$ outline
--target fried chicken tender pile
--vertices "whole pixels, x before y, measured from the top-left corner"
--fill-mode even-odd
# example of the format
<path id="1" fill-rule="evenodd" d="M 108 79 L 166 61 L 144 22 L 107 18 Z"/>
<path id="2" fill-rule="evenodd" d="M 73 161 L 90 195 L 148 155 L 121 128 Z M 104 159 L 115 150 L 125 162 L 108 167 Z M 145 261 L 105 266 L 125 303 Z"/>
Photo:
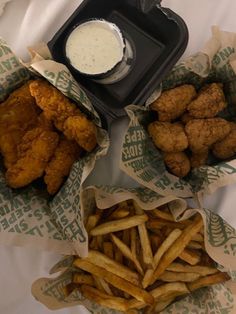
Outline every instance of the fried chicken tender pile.
<path id="1" fill-rule="evenodd" d="M 69 174 L 74 162 L 79 159 L 84 149 L 87 152 L 93 151 L 97 144 L 96 136 L 97 132 L 96 126 L 68 99 L 63 94 L 50 84 L 43 80 L 34 80 L 28 82 L 10 94 L 6 101 L 0 104 L 0 152 L 3 156 L 4 164 L 6 168 L 6 181 L 9 186 L 13 188 L 20 188 L 43 176 L 49 193 L 53 195 L 57 192 L 65 179 Z"/>
<path id="2" fill-rule="evenodd" d="M 208 154 L 212 152 L 217 158 L 223 159 L 231 158 L 236 152 L 236 124 L 216 116 L 227 106 L 223 89 L 223 85 L 218 83 L 212 83 L 204 86 L 197 94 L 193 86 L 189 85 L 183 85 L 163 92 L 159 99 L 151 105 L 151 109 L 158 112 L 158 120 L 149 124 L 147 130 L 155 145 L 159 149 L 164 153 L 164 161 L 169 171 L 173 174 L 179 177 L 183 177 L 187 175 L 192 168 L 197 168 L 206 164 L 208 158 Z"/>
<path id="3" fill-rule="evenodd" d="M 53 122 L 56 128 L 64 133 L 70 140 L 74 140 L 83 148 L 90 153 L 94 149 L 97 143 L 96 136 L 96 126 L 84 115 L 80 111 L 71 101 L 53 86 L 47 82 L 42 80 L 36 80 L 30 84 L 30 91 L 32 96 L 35 97 L 37 105 L 42 109 L 47 119 Z"/>

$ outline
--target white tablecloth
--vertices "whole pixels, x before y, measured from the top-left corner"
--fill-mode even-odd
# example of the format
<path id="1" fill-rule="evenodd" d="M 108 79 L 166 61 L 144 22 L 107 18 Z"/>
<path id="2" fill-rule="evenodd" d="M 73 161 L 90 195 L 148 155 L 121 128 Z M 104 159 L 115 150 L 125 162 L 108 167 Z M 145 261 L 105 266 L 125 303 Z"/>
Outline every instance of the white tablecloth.
<path id="1" fill-rule="evenodd" d="M 6 39 L 16 53 L 23 58 L 27 58 L 26 47 L 38 42 L 50 40 L 53 35 L 77 7 L 82 0 L 13 0 L 5 6 L 4 14 L 0 17 L 0 36 Z M 58 260 L 59 256 L 55 254 L 31 249 L 6 247 L 2 246 L 0 250 L 0 314 L 44 314 L 53 313 L 32 298 L 30 290 L 31 284 L 36 278 L 47 276 L 49 268 Z M 163 0 L 162 5 L 170 8 L 181 16 L 186 21 L 189 31 L 189 44 L 183 57 L 198 51 L 210 36 L 211 25 L 219 25 L 222 30 L 236 31 L 236 23 L 235 19 L 236 5 L 236 0 Z M 88 183 L 120 184 L 126 186 L 136 184 L 119 171 L 119 160 L 122 137 L 127 124 L 127 118 L 122 120 L 114 123 L 111 130 L 111 138 L 112 144 L 108 156 L 98 162 L 95 170 L 89 179 Z M 236 215 L 234 207 L 236 184 L 229 187 L 220 189 L 217 193 L 204 199 L 207 206 L 220 214 L 236 228 Z M 70 309 L 58 311 L 57 313 L 70 314 L 86 313 L 81 307 L 75 307 Z M 0 0 L 0 4 L 5 0 Z"/>

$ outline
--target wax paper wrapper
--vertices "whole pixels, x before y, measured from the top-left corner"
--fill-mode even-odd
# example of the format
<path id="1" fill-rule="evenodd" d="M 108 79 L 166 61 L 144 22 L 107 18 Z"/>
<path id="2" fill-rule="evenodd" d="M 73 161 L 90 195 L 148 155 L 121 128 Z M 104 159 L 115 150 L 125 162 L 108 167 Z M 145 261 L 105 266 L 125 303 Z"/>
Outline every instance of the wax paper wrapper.
<path id="1" fill-rule="evenodd" d="M 131 105 L 126 108 L 127 113 L 130 119 L 129 127 L 124 137 L 120 165 L 121 169 L 139 183 L 163 195 L 174 194 L 180 197 L 190 197 L 197 193 L 201 194 L 205 193 L 210 194 L 220 187 L 236 182 L 236 160 L 224 161 L 220 162 L 213 159 L 210 162 L 211 166 L 203 166 L 194 170 L 186 177 L 181 179 L 169 173 L 166 169 L 163 159 L 159 150 L 153 144 L 147 132 L 147 125 L 153 121 L 153 115 L 149 110 L 149 106 L 161 93 L 161 89 L 166 90 L 184 84 L 192 84 L 198 89 L 207 82 L 223 82 L 228 106 L 220 115 L 228 120 L 236 120 L 236 55 L 235 51 L 236 45 L 236 34 L 227 32 L 220 31 L 217 27 L 212 27 L 212 37 L 206 45 L 203 50 L 188 58 L 175 66 L 168 76 L 164 80 L 161 87 L 148 100 L 145 107 Z"/>
<path id="2" fill-rule="evenodd" d="M 221 269 L 228 272 L 233 276 L 236 269 L 236 231 L 230 226 L 219 216 L 206 209 L 192 209 L 188 210 L 185 200 L 172 196 L 163 197 L 156 193 L 146 188 L 138 188 L 125 190 L 121 188 L 100 186 L 101 187 L 88 187 L 83 191 L 82 200 L 82 205 L 84 212 L 88 215 L 93 212 L 95 205 L 99 208 L 105 209 L 125 200 L 133 199 L 146 211 L 167 203 L 174 216 L 176 221 L 188 218 L 197 211 L 202 215 L 204 221 L 205 243 L 206 249 L 210 256 L 219 264 Z M 74 291 L 66 298 L 62 289 L 72 281 L 72 271 L 75 271 L 72 266 L 74 256 L 66 256 L 52 268 L 51 272 L 55 277 L 55 273 L 60 271 L 60 275 L 53 278 L 41 278 L 34 282 L 32 286 L 32 293 L 37 300 L 49 308 L 54 310 L 81 304 L 85 306 L 91 313 L 110 314 L 117 314 L 121 312 L 102 307 L 84 298 L 79 291 Z M 234 313 L 235 308 L 233 295 L 226 284 L 220 284 L 199 290 L 194 293 L 171 305 L 161 313 L 181 314 L 192 313 L 204 314 L 207 313 Z M 233 287 L 235 285 L 230 281 Z"/>
<path id="3" fill-rule="evenodd" d="M 27 68 L 20 61 L 12 52 L 4 40 L 0 39 L 0 101 L 4 100 L 8 94 L 30 78 L 32 73 L 45 78 L 64 94 L 78 104 L 79 108 L 88 114 L 98 127 L 98 146 L 93 152 L 75 162 L 68 178 L 60 190 L 53 198 L 49 198 L 45 190 L 32 184 L 28 187 L 17 190 L 10 189 L 5 182 L 3 166 L 0 166 L 0 243 L 14 245 L 28 246 L 55 251 L 64 254 L 86 254 L 87 250 L 87 236 L 82 224 L 83 216 L 80 206 L 80 189 L 82 184 L 94 167 L 96 160 L 105 154 L 108 148 L 109 144 L 107 132 L 100 128 L 101 124 L 100 119 L 86 95 L 65 66 L 50 60 L 50 55 L 44 45 L 39 45 L 36 51 L 31 50 L 33 59 Z M 47 60 L 39 54 L 46 56 Z"/>

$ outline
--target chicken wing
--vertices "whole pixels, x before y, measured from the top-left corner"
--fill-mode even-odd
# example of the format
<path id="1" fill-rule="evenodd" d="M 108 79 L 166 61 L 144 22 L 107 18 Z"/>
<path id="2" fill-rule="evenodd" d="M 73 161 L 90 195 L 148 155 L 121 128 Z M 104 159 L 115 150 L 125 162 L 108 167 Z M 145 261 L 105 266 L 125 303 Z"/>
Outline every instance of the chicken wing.
<path id="1" fill-rule="evenodd" d="M 79 157 L 82 151 L 82 150 L 75 141 L 70 141 L 64 138 L 62 138 L 45 170 L 44 180 L 47 185 L 47 189 L 50 194 L 55 194 L 59 189 L 63 182 L 65 177 L 69 175 L 71 168 L 73 164 Z"/>
<path id="2" fill-rule="evenodd" d="M 156 121 L 148 125 L 148 132 L 157 148 L 158 148 L 164 152 L 180 152 L 184 150 L 188 147 L 188 140 L 186 135 L 184 131 L 184 127 L 179 123 L 176 123 L 172 124 L 168 122 L 160 122 Z"/>
<path id="3" fill-rule="evenodd" d="M 42 176 L 47 164 L 54 152 L 58 144 L 59 137 L 57 133 L 40 128 L 34 128 L 26 133 L 22 139 L 21 143 L 18 146 L 18 159 L 16 163 L 10 167 L 8 169 L 6 173 L 6 181 L 10 187 L 14 188 L 18 188 L 23 187 L 29 184 L 36 179 Z"/>
<path id="4" fill-rule="evenodd" d="M 203 87 L 200 91 L 196 99 L 195 99 L 189 104 L 187 109 L 188 109 L 189 114 L 195 118 L 211 118 L 215 116 L 227 106 L 227 105 L 223 91 L 222 86 L 222 84 L 213 83 Z"/>
<path id="5" fill-rule="evenodd" d="M 195 119 L 191 120 L 186 124 L 185 129 L 189 143 L 190 148 L 193 153 L 202 153 L 207 152 L 212 145 L 218 141 L 222 140 L 228 135 L 231 130 L 230 122 L 227 121 L 221 118 L 211 118 L 207 119 Z"/>
<path id="6" fill-rule="evenodd" d="M 96 127 L 92 121 L 88 120 L 86 116 L 82 114 L 78 108 L 65 96 L 53 86 L 47 82 L 42 80 L 36 80 L 30 84 L 30 89 L 32 96 L 34 96 L 38 105 L 44 112 L 46 118 L 53 121 L 54 125 L 68 137 L 68 139 L 77 141 L 78 144 L 87 151 L 92 151 L 95 147 L 97 143 L 96 136 Z"/>
<path id="7" fill-rule="evenodd" d="M 184 177 L 190 172 L 191 168 L 189 159 L 187 155 L 183 152 L 178 152 L 176 153 L 166 153 L 164 156 L 164 161 L 167 167 L 171 173 L 178 177 Z"/>
<path id="8" fill-rule="evenodd" d="M 186 109 L 188 104 L 196 97 L 196 92 L 194 86 L 190 85 L 183 85 L 163 92 L 159 98 L 151 105 L 151 109 L 157 111 L 159 117 L 159 121 L 170 121 L 174 120 L 182 115 Z"/>
<path id="9" fill-rule="evenodd" d="M 212 151 L 215 156 L 220 159 L 227 159 L 233 157 L 236 152 L 236 125 L 235 123 L 231 123 L 231 132 L 222 140 L 214 144 L 213 149 Z"/>

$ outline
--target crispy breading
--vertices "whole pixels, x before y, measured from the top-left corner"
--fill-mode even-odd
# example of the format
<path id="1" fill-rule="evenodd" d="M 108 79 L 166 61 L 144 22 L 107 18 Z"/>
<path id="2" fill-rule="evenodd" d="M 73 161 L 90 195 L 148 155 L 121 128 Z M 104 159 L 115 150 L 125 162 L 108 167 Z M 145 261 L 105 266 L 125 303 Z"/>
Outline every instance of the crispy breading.
<path id="1" fill-rule="evenodd" d="M 13 188 L 19 188 L 27 185 L 36 179 L 42 176 L 47 164 L 54 152 L 58 144 L 59 137 L 57 133 L 40 128 L 34 128 L 26 133 L 22 139 L 21 143 L 18 146 L 18 159 L 16 163 L 7 170 L 6 175 L 6 181 L 9 186 Z"/>
<path id="2" fill-rule="evenodd" d="M 193 168 L 197 168 L 206 164 L 208 156 L 208 151 L 206 151 L 202 153 L 193 153 L 191 157 L 190 158 L 191 167 Z"/>
<path id="3" fill-rule="evenodd" d="M 34 98 L 31 95 L 29 91 L 29 82 L 20 87 L 11 93 L 7 100 L 0 104 L 0 151 L 4 158 L 4 164 L 7 169 L 16 162 L 17 158 L 17 145 L 27 130 L 33 127 L 36 122 L 40 109 L 36 106 Z"/>
<path id="4" fill-rule="evenodd" d="M 61 138 L 59 143 L 50 161 L 47 165 L 45 172 L 44 180 L 47 186 L 47 190 L 49 194 L 55 194 L 59 189 L 63 182 L 65 177 L 69 175 L 71 168 L 73 164 L 78 158 L 82 150 L 75 141 L 70 141 L 64 138 Z"/>
<path id="5" fill-rule="evenodd" d="M 227 106 L 223 90 L 223 88 L 222 84 L 212 83 L 213 84 L 206 85 L 202 88 L 198 94 L 197 98 L 192 101 L 188 106 L 188 111 L 190 115 L 196 118 L 211 118 L 215 116 Z"/>
<path id="6" fill-rule="evenodd" d="M 224 139 L 220 141 L 215 143 L 213 147 L 212 151 L 215 156 L 220 159 L 227 159 L 233 157 L 236 152 L 236 124 L 234 123 L 230 123 L 231 127 L 231 131 Z"/>
<path id="7" fill-rule="evenodd" d="M 231 127 L 229 122 L 221 118 L 211 118 L 207 119 L 195 119 L 191 120 L 186 124 L 185 129 L 188 139 L 190 148 L 193 153 L 200 153 L 207 152 L 212 145 L 217 142 L 221 140 L 227 136 L 231 130 Z"/>
<path id="8" fill-rule="evenodd" d="M 195 118 L 193 117 L 187 112 L 185 112 L 180 118 L 181 122 L 185 125 L 186 124 L 191 120 Z"/>
<path id="9" fill-rule="evenodd" d="M 174 124 L 167 122 L 160 122 L 156 121 L 148 125 L 148 132 L 157 148 L 165 152 L 180 152 L 184 150 L 188 147 L 188 140 L 186 135 L 184 131 L 184 127 L 179 123 L 174 123 Z"/>
<path id="10" fill-rule="evenodd" d="M 190 85 L 183 85 L 163 92 L 159 98 L 151 105 L 151 109 L 157 111 L 159 117 L 159 121 L 170 121 L 174 120 L 182 115 L 186 109 L 188 104 L 195 98 L 196 94 L 196 92 L 194 86 Z"/>
<path id="11" fill-rule="evenodd" d="M 30 88 L 31 94 L 35 97 L 37 105 L 43 110 L 46 118 L 52 121 L 56 127 L 65 134 L 68 139 L 74 140 L 83 148 L 88 152 L 92 151 L 95 147 L 97 143 L 96 137 L 97 133 L 96 127 L 92 121 L 88 120 L 86 116 L 82 114 L 78 108 L 65 96 L 53 86 L 47 82 L 42 80 L 36 80 L 30 84 Z"/>
<path id="12" fill-rule="evenodd" d="M 189 172 L 191 168 L 190 166 L 190 162 L 188 156 L 183 152 L 179 152 L 175 153 L 165 153 L 164 157 L 164 161 L 167 167 L 171 173 L 178 177 L 185 177 Z"/>

